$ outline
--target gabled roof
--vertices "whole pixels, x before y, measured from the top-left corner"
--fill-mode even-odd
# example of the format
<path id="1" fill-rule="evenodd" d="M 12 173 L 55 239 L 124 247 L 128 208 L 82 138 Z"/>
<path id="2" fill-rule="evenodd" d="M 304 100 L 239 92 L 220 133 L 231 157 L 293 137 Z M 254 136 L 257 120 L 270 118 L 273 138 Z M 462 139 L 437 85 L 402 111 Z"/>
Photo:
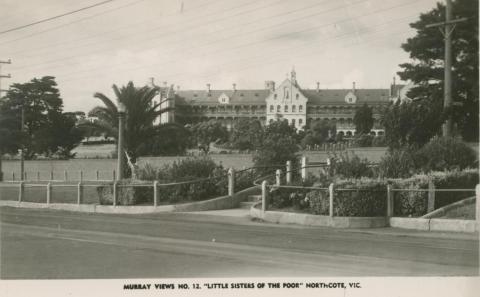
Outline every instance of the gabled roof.
<path id="1" fill-rule="evenodd" d="M 264 105 L 266 97 L 270 94 L 270 91 L 265 89 L 239 90 L 234 91 L 232 89 L 228 90 L 211 90 L 209 93 L 205 90 L 192 90 L 178 91 L 176 94 L 176 104 L 183 104 L 196 105 L 203 104 L 201 105 L 210 104 L 219 104 L 218 100 L 219 96 L 225 93 L 230 99 L 229 105 L 238 105 L 247 104 Z"/>
<path id="2" fill-rule="evenodd" d="M 348 93 L 352 91 L 351 89 L 320 89 L 319 91 L 311 89 L 307 89 L 305 90 L 301 90 L 304 95 L 308 98 L 308 103 L 313 105 L 326 104 L 341 104 L 352 105 L 344 101 L 345 97 Z M 354 93 L 357 98 L 356 105 L 367 103 L 385 103 L 389 102 L 389 89 L 356 89 Z"/>

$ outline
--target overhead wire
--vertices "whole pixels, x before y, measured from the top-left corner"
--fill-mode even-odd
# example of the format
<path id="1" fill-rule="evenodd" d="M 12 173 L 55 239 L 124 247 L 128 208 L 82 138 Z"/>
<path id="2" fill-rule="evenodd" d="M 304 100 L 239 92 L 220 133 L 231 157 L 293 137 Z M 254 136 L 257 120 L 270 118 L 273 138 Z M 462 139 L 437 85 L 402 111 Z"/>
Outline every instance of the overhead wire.
<path id="1" fill-rule="evenodd" d="M 106 0 L 101 2 L 78 9 L 61 14 L 50 17 L 37 21 L 23 25 L 11 28 L 6 30 L 0 31 L 0 35 L 19 30 L 29 27 L 33 26 L 50 21 L 64 17 L 70 15 L 99 6 L 116 1 L 117 0 Z"/>

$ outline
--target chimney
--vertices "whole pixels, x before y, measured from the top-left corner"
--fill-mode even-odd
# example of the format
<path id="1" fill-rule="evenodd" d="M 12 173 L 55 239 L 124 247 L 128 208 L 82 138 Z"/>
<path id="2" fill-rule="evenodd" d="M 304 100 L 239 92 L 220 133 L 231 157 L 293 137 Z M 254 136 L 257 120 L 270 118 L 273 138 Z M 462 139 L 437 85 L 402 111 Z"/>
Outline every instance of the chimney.
<path id="1" fill-rule="evenodd" d="M 207 89 L 207 93 L 210 93 L 211 91 L 211 85 L 209 82 L 207 85 L 206 83 Z"/>
<path id="2" fill-rule="evenodd" d="M 273 81 L 265 81 L 265 89 L 267 89 L 271 91 L 272 92 L 276 91 L 275 90 L 275 82 Z"/>
<path id="3" fill-rule="evenodd" d="M 232 85 L 234 93 L 236 90 L 236 83 L 234 83 Z"/>
<path id="4" fill-rule="evenodd" d="M 356 84 L 354 81 L 352 84 L 352 92 L 355 93 L 356 89 L 355 83 Z"/>
<path id="5" fill-rule="evenodd" d="M 316 82 L 317 88 L 316 86 L 316 91 L 319 92 L 320 92 L 320 82 Z"/>

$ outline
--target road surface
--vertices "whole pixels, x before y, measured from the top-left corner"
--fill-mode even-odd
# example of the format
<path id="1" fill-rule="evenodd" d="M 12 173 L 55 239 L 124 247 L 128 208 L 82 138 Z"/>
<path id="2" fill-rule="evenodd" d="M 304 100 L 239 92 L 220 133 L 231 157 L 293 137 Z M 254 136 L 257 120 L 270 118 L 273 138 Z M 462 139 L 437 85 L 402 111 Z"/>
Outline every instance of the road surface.
<path id="1" fill-rule="evenodd" d="M 404 231 L 388 228 L 369 230 L 344 230 L 298 226 L 288 226 L 254 222 L 246 218 L 179 213 L 136 215 L 90 214 L 48 210 L 40 210 L 0 207 L 1 263 L 0 277 L 4 279 L 164 278 L 191 277 L 222 277 L 319 276 L 467 276 L 478 275 L 478 235 L 435 233 L 412 231 Z"/>

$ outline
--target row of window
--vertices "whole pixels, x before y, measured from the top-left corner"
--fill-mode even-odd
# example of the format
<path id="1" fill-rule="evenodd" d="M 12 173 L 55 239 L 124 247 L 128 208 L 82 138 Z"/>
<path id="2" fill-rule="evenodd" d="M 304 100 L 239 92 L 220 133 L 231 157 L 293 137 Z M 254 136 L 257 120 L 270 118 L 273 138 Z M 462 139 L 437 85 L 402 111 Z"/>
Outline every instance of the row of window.
<path id="1" fill-rule="evenodd" d="M 273 113 L 275 108 L 274 105 L 270 105 L 270 112 Z M 298 106 L 298 111 L 301 112 L 303 112 L 303 106 L 301 105 Z M 280 113 L 281 111 L 281 106 L 279 105 L 277 105 L 277 113 Z M 284 112 L 288 112 L 289 108 L 288 105 L 285 105 L 284 108 Z M 295 113 L 296 111 L 296 105 L 292 105 L 292 112 Z"/>
<path id="2" fill-rule="evenodd" d="M 300 127 L 303 126 L 303 119 L 301 118 L 298 119 L 298 124 Z M 290 122 L 291 125 L 295 126 L 296 124 L 296 119 L 291 119 Z M 274 122 L 273 118 L 272 120 L 271 118 L 269 122 L 270 124 Z M 286 121 L 288 121 L 288 119 L 283 119 Z"/>

